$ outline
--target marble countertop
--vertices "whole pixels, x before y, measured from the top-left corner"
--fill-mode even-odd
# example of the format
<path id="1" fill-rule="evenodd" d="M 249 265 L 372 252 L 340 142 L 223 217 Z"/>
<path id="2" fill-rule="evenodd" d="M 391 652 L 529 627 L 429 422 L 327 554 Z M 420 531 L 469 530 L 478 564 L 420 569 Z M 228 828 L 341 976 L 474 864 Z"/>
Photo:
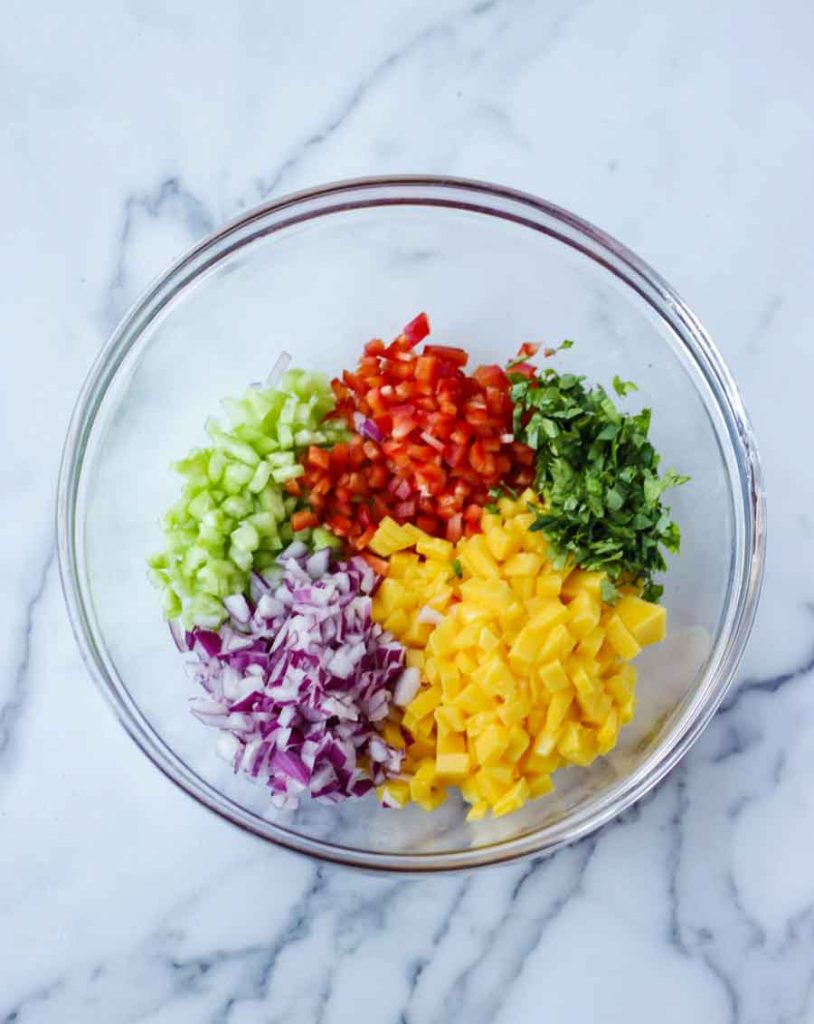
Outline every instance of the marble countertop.
<path id="1" fill-rule="evenodd" d="M 0 648 L 0 1019 L 7 1024 L 203 1024 L 347 1024 L 510 1024 L 527 1021 L 773 1024 L 814 1021 L 814 490 L 808 421 L 814 321 L 814 133 L 812 125 L 814 7 L 805 0 L 692 0 L 678 5 L 649 0 L 413 0 L 408 4 L 222 4 L 141 0 L 73 5 L 6 0 L 0 11 L 3 124 L 2 326 L 4 334 L 1 606 L 6 623 Z M 124 735 L 86 675 L 69 628 L 54 560 L 53 509 L 58 456 L 76 390 L 113 324 L 149 279 L 171 258 L 219 223 L 271 195 L 336 178 L 386 172 L 447 173 L 495 180 L 543 195 L 604 227 L 661 270 L 704 320 L 742 387 L 763 454 L 769 498 L 770 540 L 764 597 L 738 684 L 698 744 L 656 792 L 602 832 L 553 857 L 470 875 L 425 879 L 374 877 L 315 865 L 239 834 L 169 785 Z"/>

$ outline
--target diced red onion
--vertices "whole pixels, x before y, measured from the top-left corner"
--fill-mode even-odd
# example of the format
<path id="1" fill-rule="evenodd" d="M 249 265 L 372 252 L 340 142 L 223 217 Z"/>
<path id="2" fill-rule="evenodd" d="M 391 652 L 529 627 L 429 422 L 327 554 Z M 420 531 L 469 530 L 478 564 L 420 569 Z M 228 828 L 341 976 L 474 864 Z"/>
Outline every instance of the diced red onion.
<path id="1" fill-rule="evenodd" d="M 234 621 L 242 625 L 248 623 L 251 616 L 251 611 L 245 597 L 241 594 L 234 594 L 223 599 L 224 606 Z"/>
<path id="2" fill-rule="evenodd" d="M 437 610 L 428 605 L 424 605 L 420 610 L 417 617 L 419 622 L 438 625 L 444 621 L 444 616 Z"/>
<path id="3" fill-rule="evenodd" d="M 373 420 L 367 418 L 361 413 L 357 411 L 353 415 L 354 427 L 357 433 L 377 443 L 381 443 L 384 439 L 383 434 Z"/>
<path id="4" fill-rule="evenodd" d="M 372 619 L 371 596 L 381 580 L 361 557 L 332 564 L 332 552 L 327 548 L 312 555 L 303 544 L 294 541 L 279 557 L 280 575 L 268 570 L 256 582 L 257 606 L 253 608 L 242 594 L 224 599 L 233 623 L 226 622 L 218 633 L 197 628 L 182 641 L 197 657 L 193 672 L 206 693 L 191 705 L 197 718 L 222 730 L 217 751 L 238 770 L 267 784 L 275 807 L 294 808 L 301 793 L 331 803 L 363 794 L 400 771 L 403 753 L 385 742 L 375 724 L 385 719 L 398 693 L 406 703 L 418 689 L 417 670 L 404 670 L 404 649 Z"/>
<path id="5" fill-rule="evenodd" d="M 418 692 L 420 685 L 420 674 L 417 668 L 410 667 L 404 670 L 397 681 L 393 693 L 393 702 L 398 706 L 404 707 L 412 701 Z"/>

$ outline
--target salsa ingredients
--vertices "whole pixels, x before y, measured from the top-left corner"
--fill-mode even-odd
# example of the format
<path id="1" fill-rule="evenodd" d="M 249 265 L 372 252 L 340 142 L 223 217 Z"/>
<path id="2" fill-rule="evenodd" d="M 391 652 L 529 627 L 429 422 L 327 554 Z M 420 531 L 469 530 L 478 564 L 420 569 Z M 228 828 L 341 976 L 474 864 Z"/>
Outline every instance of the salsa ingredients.
<path id="1" fill-rule="evenodd" d="M 347 447 L 338 446 L 328 459 L 319 452 L 308 452 L 302 483 L 317 519 L 360 550 L 368 544 L 378 522 L 387 514 L 398 522 L 413 522 L 426 533 L 453 540 L 479 530 L 480 512 L 490 488 L 505 480 L 519 486 L 531 483 L 533 452 L 513 439 L 509 378 L 499 366 L 481 366 L 470 376 L 464 370 L 469 357 L 463 349 L 427 343 L 420 353 L 414 348 L 429 332 L 429 321 L 422 313 L 389 345 L 378 339 L 367 344 L 357 367 L 331 382 L 337 399 L 336 412 L 357 435 Z"/>
<path id="2" fill-rule="evenodd" d="M 483 512 L 482 532 L 453 546 L 388 521 L 383 521 L 371 546 L 391 550 L 390 571 L 374 598 L 374 615 L 408 647 L 406 664 L 421 670 L 422 688 L 406 708 L 401 724 L 409 736 L 403 770 L 409 779 L 385 783 L 382 793 L 395 802 L 409 798 L 430 810 L 444 800 L 446 788 L 456 784 L 472 807 L 468 820 L 509 813 L 553 788 L 551 773 L 564 764 L 586 765 L 615 746 L 619 727 L 633 716 L 636 672 L 626 661 L 665 635 L 666 610 L 626 592 L 613 608 L 602 600 L 603 573 L 555 566 L 543 534 L 529 530 L 538 508 L 533 492 L 527 490 L 518 500 L 500 499 L 497 513 Z M 460 577 L 452 569 L 453 560 L 460 564 Z"/>
<path id="3" fill-rule="evenodd" d="M 409 698 L 411 678 L 404 680 L 404 648 L 371 619 L 371 596 L 378 578 L 361 558 L 338 563 L 326 547 L 311 554 L 304 543 L 294 542 L 277 559 L 278 569 L 254 578 L 258 600 L 253 606 L 242 593 L 226 599 L 231 621 L 218 632 L 197 628 L 186 635 L 186 644 L 197 656 L 193 674 L 207 694 L 193 702 L 193 712 L 204 722 L 223 730 L 220 747 L 235 769 L 267 783 L 276 806 L 293 809 L 302 793 L 329 804 L 366 792 L 400 770 L 403 754 L 379 732 L 393 706 L 394 690 Z"/>
<path id="4" fill-rule="evenodd" d="M 661 477 L 658 472 L 660 458 L 648 438 L 652 411 L 645 409 L 634 415 L 621 412 L 602 386 L 585 387 L 584 377 L 545 368 L 540 374 L 526 362 L 509 368 L 514 434 L 536 452 L 534 486 L 546 505 L 537 514 L 532 530 L 542 530 L 555 550 L 587 570 L 604 571 L 612 582 L 625 581 L 641 584 L 644 598 L 657 601 L 663 589 L 653 581 L 654 573 L 667 569 L 661 548 L 678 553 L 681 533 L 662 502 L 663 492 L 690 479 L 670 470 Z M 614 388 L 621 397 L 636 386 L 615 377 Z"/>
<path id="5" fill-rule="evenodd" d="M 324 376 L 292 369 L 284 375 L 278 389 L 248 388 L 242 398 L 223 402 L 232 424 L 225 427 L 212 418 L 205 425 L 212 443 L 206 448 L 196 449 L 174 466 L 184 479 L 182 495 L 163 517 L 164 550 L 149 560 L 153 582 L 163 590 L 163 607 L 167 618 L 180 618 L 185 626 L 217 627 L 227 617 L 222 598 L 247 591 L 251 571 L 267 568 L 295 535 L 305 537 L 316 522 L 295 513 L 296 499 L 283 493 L 283 484 L 303 474 L 298 454 L 311 446 L 332 444 L 348 436 L 339 421 L 324 418 L 334 409 L 334 397 Z M 324 531 L 314 534 L 317 546 L 335 540 Z"/>

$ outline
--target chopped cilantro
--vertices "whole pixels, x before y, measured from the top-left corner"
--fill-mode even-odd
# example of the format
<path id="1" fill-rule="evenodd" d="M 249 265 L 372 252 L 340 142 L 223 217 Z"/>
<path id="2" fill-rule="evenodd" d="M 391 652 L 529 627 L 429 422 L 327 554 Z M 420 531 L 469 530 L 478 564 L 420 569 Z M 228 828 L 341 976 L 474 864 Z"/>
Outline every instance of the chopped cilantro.
<path id="1" fill-rule="evenodd" d="M 600 593 L 603 602 L 610 605 L 615 605 L 619 600 L 621 595 L 617 587 L 607 578 L 603 578 L 600 582 Z"/>
<path id="2" fill-rule="evenodd" d="M 461 578 L 463 574 L 462 566 L 460 560 L 456 558 L 452 561 L 451 566 L 453 572 L 456 577 Z"/>
<path id="3" fill-rule="evenodd" d="M 614 391 L 621 397 L 626 396 L 629 392 L 638 390 L 638 386 L 633 381 L 624 381 L 617 375 L 613 376 L 612 384 Z"/>
<path id="4" fill-rule="evenodd" d="M 613 597 L 610 588 L 619 580 L 639 583 L 647 600 L 658 600 L 662 588 L 653 582 L 653 575 L 667 568 L 662 550 L 677 552 L 680 546 L 680 532 L 661 500 L 665 489 L 683 484 L 689 479 L 671 470 L 660 476 L 658 470 L 660 458 L 648 439 L 651 414 L 646 408 L 634 415 L 622 413 L 602 387 L 585 387 L 584 378 L 546 368 L 535 378 L 509 372 L 514 410 L 514 436 L 536 450 L 535 488 L 544 499 L 544 509 L 538 510 L 531 530 L 543 530 L 561 561 L 569 557 L 586 570 L 602 570 L 608 575 L 607 594 Z M 637 386 L 614 376 L 613 387 L 618 395 L 625 395 Z"/>

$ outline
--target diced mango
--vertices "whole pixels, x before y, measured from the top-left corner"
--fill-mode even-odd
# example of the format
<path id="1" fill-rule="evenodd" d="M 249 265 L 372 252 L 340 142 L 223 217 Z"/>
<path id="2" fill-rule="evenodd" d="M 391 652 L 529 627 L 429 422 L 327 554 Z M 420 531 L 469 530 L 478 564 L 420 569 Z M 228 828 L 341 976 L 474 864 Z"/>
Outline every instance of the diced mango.
<path id="1" fill-rule="evenodd" d="M 553 694 L 547 711 L 545 730 L 550 733 L 556 733 L 564 719 L 566 714 L 572 703 L 574 698 L 574 692 L 570 688 L 567 690 L 561 690 Z"/>
<path id="2" fill-rule="evenodd" d="M 410 788 L 407 782 L 400 780 L 390 780 L 376 789 L 379 800 L 386 806 L 393 806 L 402 807 L 410 800 Z"/>
<path id="3" fill-rule="evenodd" d="M 579 640 L 583 639 L 593 631 L 599 624 L 601 612 L 601 604 L 586 590 L 580 590 L 568 606 L 568 627 L 571 634 Z"/>
<path id="4" fill-rule="evenodd" d="M 547 691 L 551 693 L 555 693 L 559 690 L 567 689 L 570 685 L 570 680 L 561 662 L 557 659 L 554 659 L 541 665 L 538 670 L 538 674 Z"/>
<path id="5" fill-rule="evenodd" d="M 481 820 L 485 817 L 489 810 L 489 805 L 485 800 L 480 800 L 472 805 L 466 816 L 466 822 L 473 822 Z"/>
<path id="6" fill-rule="evenodd" d="M 530 744 L 530 738 L 528 733 L 520 725 L 516 724 L 509 729 L 508 742 L 505 753 L 507 760 L 512 763 L 516 763 L 526 751 Z"/>
<path id="7" fill-rule="evenodd" d="M 497 715 L 503 723 L 508 726 L 516 725 L 526 720 L 530 710 L 529 702 L 519 690 L 517 693 L 510 694 L 504 702 L 498 705 L 497 710 Z"/>
<path id="8" fill-rule="evenodd" d="M 411 715 L 417 719 L 421 719 L 425 715 L 431 713 L 439 705 L 441 697 L 441 692 L 439 687 L 430 686 L 422 689 L 409 705 L 409 711 Z"/>
<path id="9" fill-rule="evenodd" d="M 450 703 L 435 708 L 434 714 L 437 725 L 450 732 L 463 732 L 466 728 L 467 719 L 462 710 L 454 704 Z"/>
<path id="10" fill-rule="evenodd" d="M 532 629 L 539 631 L 550 630 L 555 626 L 566 621 L 569 616 L 569 610 L 559 599 L 555 597 L 535 605 L 533 613 L 530 618 L 529 625 Z"/>
<path id="11" fill-rule="evenodd" d="M 503 765 L 492 765 L 480 768 L 476 774 L 476 780 L 481 797 L 493 806 L 512 786 L 514 782 L 514 776 L 511 768 Z"/>
<path id="12" fill-rule="evenodd" d="M 562 657 L 562 652 L 567 648 L 569 644 L 573 646 L 575 643 L 564 623 L 559 623 L 548 632 L 541 644 L 537 653 L 539 663 L 545 663 Z"/>
<path id="13" fill-rule="evenodd" d="M 395 609 L 388 615 L 383 624 L 385 629 L 399 637 L 407 631 L 412 623 L 409 614 L 401 607 Z"/>
<path id="14" fill-rule="evenodd" d="M 499 722 L 494 722 L 477 737 L 474 744 L 475 755 L 478 762 L 482 765 L 496 764 L 500 760 L 507 748 L 509 741 L 509 730 Z"/>
<path id="15" fill-rule="evenodd" d="M 601 626 L 597 626 L 581 640 L 576 649 L 577 655 L 589 662 L 594 661 L 605 639 L 605 631 Z"/>
<path id="16" fill-rule="evenodd" d="M 511 578 L 510 583 L 514 596 L 524 602 L 533 597 L 535 590 L 535 582 L 532 577 L 524 576 L 516 576 Z"/>
<path id="17" fill-rule="evenodd" d="M 504 580 L 491 580 L 470 579 L 461 584 L 460 588 L 462 596 L 471 602 L 488 610 L 503 611 L 510 607 L 513 602 L 513 595 L 510 587 Z"/>
<path id="18" fill-rule="evenodd" d="M 574 599 L 581 593 L 587 593 L 598 604 L 601 600 L 601 581 L 606 575 L 602 572 L 595 572 L 576 569 L 569 574 L 562 587 L 563 596 Z"/>
<path id="19" fill-rule="evenodd" d="M 567 722 L 564 727 L 556 749 L 564 758 L 572 763 L 582 766 L 586 766 L 594 760 L 598 753 L 595 733 L 576 722 Z"/>
<path id="20" fill-rule="evenodd" d="M 468 714 L 473 715 L 479 712 L 491 711 L 493 707 L 493 701 L 478 684 L 473 682 L 465 686 L 455 699 L 455 704 Z"/>
<path id="21" fill-rule="evenodd" d="M 405 663 L 406 667 L 414 667 L 420 670 L 424 669 L 425 656 L 423 650 L 410 649 L 406 651 L 405 658 Z"/>
<path id="22" fill-rule="evenodd" d="M 399 749 L 405 749 L 406 743 L 401 729 L 397 722 L 389 721 L 384 724 L 382 731 L 383 739 L 392 747 Z"/>
<path id="23" fill-rule="evenodd" d="M 553 568 L 544 532 L 530 532 L 537 500 L 530 490 L 516 499 L 500 498 L 497 513 L 483 512 L 480 533 L 453 544 L 387 518 L 378 527 L 372 549 L 390 560 L 390 571 L 373 598 L 373 615 L 407 647 L 406 665 L 422 672 L 422 687 L 407 709 L 393 709 L 381 729 L 386 742 L 405 751 L 401 778 L 389 781 L 377 791 L 387 804 L 398 807 L 409 798 L 427 810 L 441 805 L 448 785 L 457 785 L 471 807 L 467 820 L 476 821 L 488 814 L 504 815 L 553 789 L 552 773 L 564 764 L 586 765 L 613 748 L 621 726 L 634 714 L 636 670 L 627 662 L 645 645 L 664 638 L 666 617 L 664 609 L 640 599 L 629 586 L 614 607 L 602 603 L 603 573 Z M 425 606 L 442 613 L 442 622 L 422 621 Z M 462 580 L 451 571 L 456 558 L 465 572 Z"/>
<path id="24" fill-rule="evenodd" d="M 630 660 L 637 656 L 641 650 L 641 646 L 627 628 L 618 614 L 610 615 L 606 628 L 607 639 L 619 656 L 626 660 Z"/>
<path id="25" fill-rule="evenodd" d="M 507 559 L 502 569 L 503 575 L 507 577 L 529 577 L 533 579 L 540 573 L 543 563 L 543 558 L 537 554 L 525 552 L 519 552 Z"/>
<path id="26" fill-rule="evenodd" d="M 619 716 L 616 709 L 612 708 L 597 732 L 597 746 L 599 755 L 603 755 L 609 752 L 615 744 L 617 738 L 619 726 Z"/>
<path id="27" fill-rule="evenodd" d="M 529 788 L 529 799 L 536 799 L 554 790 L 554 784 L 549 774 L 533 774 L 527 777 Z"/>
<path id="28" fill-rule="evenodd" d="M 444 736 L 439 736 L 436 759 L 436 767 L 437 775 L 449 781 L 457 781 L 468 776 L 470 769 L 470 757 L 466 747 L 465 737 L 456 733 L 451 733 Z"/>
<path id="29" fill-rule="evenodd" d="M 479 646 L 484 653 L 490 653 L 496 649 L 500 644 L 500 638 L 487 626 L 481 626 L 478 638 L 478 642 Z"/>
<path id="30" fill-rule="evenodd" d="M 427 535 L 422 535 L 415 545 L 416 551 L 427 558 L 437 561 L 446 563 L 452 561 L 454 549 L 452 544 L 445 540 L 437 538 L 432 538 Z"/>
<path id="31" fill-rule="evenodd" d="M 562 587 L 562 577 L 556 573 L 547 573 L 537 578 L 535 590 L 537 597 L 559 597 Z"/>
<path id="32" fill-rule="evenodd" d="M 529 795 L 529 785 L 525 778 L 521 778 L 493 805 L 492 812 L 495 817 L 499 817 L 517 810 L 524 804 Z"/>
<path id="33" fill-rule="evenodd" d="M 514 535 L 507 532 L 499 526 L 494 526 L 486 530 L 486 542 L 492 556 L 499 561 L 504 561 L 512 556 L 520 547 L 520 540 Z"/>
<path id="34" fill-rule="evenodd" d="M 666 610 L 663 606 L 645 601 L 638 597 L 630 595 L 625 595 L 619 601 L 616 607 L 616 612 L 630 633 L 641 647 L 660 642 L 666 636 Z"/>

